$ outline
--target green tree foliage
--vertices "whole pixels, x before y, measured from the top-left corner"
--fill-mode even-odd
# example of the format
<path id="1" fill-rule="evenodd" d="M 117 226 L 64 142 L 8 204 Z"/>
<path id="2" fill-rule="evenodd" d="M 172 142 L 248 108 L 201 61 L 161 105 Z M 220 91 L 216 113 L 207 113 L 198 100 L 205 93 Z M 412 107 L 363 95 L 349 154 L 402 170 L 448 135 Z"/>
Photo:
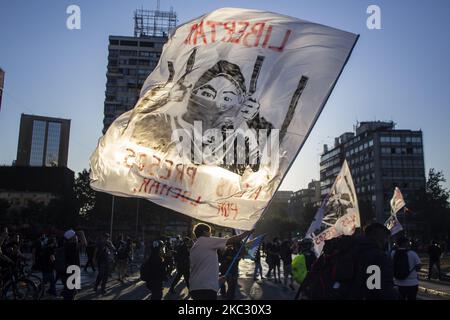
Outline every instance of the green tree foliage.
<path id="1" fill-rule="evenodd" d="M 80 216 L 86 218 L 93 209 L 95 205 L 96 197 L 95 191 L 90 187 L 90 180 L 89 176 L 91 171 L 85 169 L 81 172 L 78 175 L 74 182 L 74 188 L 73 186 L 76 207 Z"/>
<path id="2" fill-rule="evenodd" d="M 412 200 L 408 206 L 411 210 L 412 214 L 418 215 L 429 227 L 430 237 L 437 237 L 446 235 L 450 237 L 450 207 L 449 202 L 450 192 L 443 185 L 446 181 L 446 180 L 442 171 L 438 171 L 432 168 L 429 171 L 425 189 L 420 191 Z"/>

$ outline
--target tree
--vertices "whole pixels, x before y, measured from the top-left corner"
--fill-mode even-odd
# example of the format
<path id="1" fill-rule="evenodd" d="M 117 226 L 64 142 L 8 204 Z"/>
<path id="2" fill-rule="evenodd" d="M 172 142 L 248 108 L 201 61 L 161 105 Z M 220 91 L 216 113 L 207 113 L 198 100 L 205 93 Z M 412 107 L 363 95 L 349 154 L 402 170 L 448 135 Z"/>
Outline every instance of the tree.
<path id="1" fill-rule="evenodd" d="M 74 183 L 74 187 L 73 187 L 76 205 L 79 215 L 86 218 L 93 209 L 95 205 L 96 197 L 95 192 L 90 186 L 90 170 L 83 169 L 83 171 L 79 173 Z"/>
<path id="2" fill-rule="evenodd" d="M 445 235 L 450 235 L 450 210 L 449 201 L 450 193 L 442 184 L 446 182 L 446 180 L 442 171 L 436 171 L 433 167 L 429 171 L 425 189 L 420 191 L 411 203 L 411 208 L 412 212 L 417 213 L 429 226 L 432 237 L 437 237 Z"/>

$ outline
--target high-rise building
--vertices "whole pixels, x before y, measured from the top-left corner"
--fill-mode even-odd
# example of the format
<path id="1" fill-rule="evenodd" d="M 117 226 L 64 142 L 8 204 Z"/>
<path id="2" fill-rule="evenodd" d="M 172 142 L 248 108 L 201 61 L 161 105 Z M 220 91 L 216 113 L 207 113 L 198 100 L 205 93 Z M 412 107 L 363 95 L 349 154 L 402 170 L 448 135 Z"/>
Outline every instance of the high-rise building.
<path id="1" fill-rule="evenodd" d="M 176 13 L 172 11 L 167 12 L 158 10 L 154 11 L 140 9 L 135 11 L 134 20 L 135 24 L 134 29 L 134 36 L 110 36 L 108 50 L 109 50 L 107 71 L 107 78 L 104 107 L 103 133 L 105 133 L 112 122 L 121 114 L 133 108 L 139 97 L 140 91 L 145 80 L 157 65 L 169 32 L 176 24 Z"/>
<path id="2" fill-rule="evenodd" d="M 0 67 L 0 109 L 1 111 L 2 100 L 4 84 L 4 79 L 5 73 Z"/>
<path id="3" fill-rule="evenodd" d="M 397 130 L 393 122 L 373 121 L 375 122 L 362 122 L 358 124 L 355 132 L 348 132 L 335 139 L 335 143 L 333 149 L 324 144 L 324 151 L 321 156 L 320 169 L 321 191 L 322 197 L 328 194 L 335 179 L 341 168 L 344 159 L 346 159 L 351 171 L 360 205 L 363 202 L 371 206 L 378 222 L 385 222 L 390 212 L 389 202 L 396 186 L 400 188 L 405 198 L 411 197 L 425 186 L 425 174 L 422 130 Z"/>
<path id="4" fill-rule="evenodd" d="M 321 198 L 321 194 L 320 181 L 313 180 L 308 183 L 308 187 L 305 189 L 301 189 L 297 191 L 293 192 L 292 196 L 290 200 L 290 205 L 295 207 L 299 206 L 303 207 L 307 205 L 313 205 L 317 206 L 320 205 Z"/>
<path id="5" fill-rule="evenodd" d="M 63 167 L 67 167 L 70 129 L 70 120 L 66 119 L 55 118 L 32 115 L 22 114 L 21 116 L 19 137 L 17 153 L 16 166 Z"/>

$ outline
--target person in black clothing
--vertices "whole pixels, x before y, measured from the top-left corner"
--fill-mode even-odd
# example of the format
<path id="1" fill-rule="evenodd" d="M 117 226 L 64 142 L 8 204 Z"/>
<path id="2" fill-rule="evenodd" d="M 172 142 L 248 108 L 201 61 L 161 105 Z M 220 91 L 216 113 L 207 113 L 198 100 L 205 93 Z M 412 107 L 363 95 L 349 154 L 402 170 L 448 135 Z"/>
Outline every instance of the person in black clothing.
<path id="1" fill-rule="evenodd" d="M 254 281 L 256 281 L 258 277 L 258 273 L 260 275 L 261 279 L 264 279 L 263 274 L 261 260 L 261 246 L 257 248 L 255 255 L 254 262 L 255 266 L 254 271 L 254 278 L 253 276 Z"/>
<path id="2" fill-rule="evenodd" d="M 94 273 L 96 270 L 93 262 L 96 246 L 95 242 L 90 239 L 89 238 L 86 248 L 87 261 L 84 267 L 84 269 L 87 273 L 88 269 L 89 265 Z"/>
<path id="3" fill-rule="evenodd" d="M 236 290 L 238 282 L 239 272 L 239 262 L 240 258 L 239 256 L 231 268 L 230 271 L 226 277 L 226 289 L 225 296 L 226 300 L 234 300 L 235 298 Z M 241 243 L 233 243 L 235 244 L 228 245 L 222 255 L 222 262 L 220 267 L 222 276 L 224 276 L 233 261 L 234 258 L 238 252 L 241 245 Z M 222 286 L 222 294 L 223 292 L 223 288 Z"/>
<path id="4" fill-rule="evenodd" d="M 177 273 L 172 282 L 170 289 L 170 293 L 175 293 L 175 287 L 183 275 L 187 288 L 189 288 L 190 261 L 189 258 L 189 249 L 188 245 L 190 241 L 190 238 L 186 238 L 176 247 L 175 256 L 174 255 Z"/>
<path id="5" fill-rule="evenodd" d="M 110 268 L 110 261 L 112 253 L 115 252 L 115 248 L 110 239 L 110 235 L 106 232 L 97 244 L 96 249 L 94 255 L 94 260 L 98 268 L 98 272 L 96 280 L 94 286 L 94 291 L 97 292 L 99 284 L 101 286 L 101 293 L 104 294 L 106 293 L 106 284 L 108 279 Z"/>
<path id="6" fill-rule="evenodd" d="M 43 285 L 47 283 L 51 284 L 47 292 L 51 295 L 56 296 L 56 288 L 55 283 L 56 285 L 55 272 L 54 274 L 55 268 L 55 251 L 57 246 L 56 239 L 52 238 L 46 243 L 42 249 L 42 256 L 41 267 L 42 271 Z"/>
<path id="7" fill-rule="evenodd" d="M 275 282 L 277 282 L 281 283 L 280 260 L 280 243 L 278 238 L 274 238 L 274 240 L 270 247 L 271 254 L 272 258 L 272 262 L 274 274 Z M 278 274 L 278 279 L 277 277 Z"/>
<path id="8" fill-rule="evenodd" d="M 152 292 L 151 300 L 161 300 L 163 293 L 163 282 L 165 278 L 164 262 L 162 256 L 162 249 L 164 244 L 160 241 L 154 241 L 152 244 L 152 249 L 149 257 L 147 262 L 145 263 L 144 267 L 147 268 L 146 272 L 148 275 L 148 281 L 146 282 L 147 288 Z"/>
<path id="9" fill-rule="evenodd" d="M 280 250 L 280 255 L 282 262 L 283 260 L 284 281 L 284 285 L 287 286 L 288 280 L 290 277 L 290 282 L 289 286 L 293 291 L 294 289 L 293 285 L 292 266 L 292 253 L 293 255 L 292 245 L 290 241 L 289 240 L 285 240 L 281 245 Z"/>
<path id="10" fill-rule="evenodd" d="M 271 275 L 274 268 L 274 260 L 273 256 L 272 249 L 273 246 L 271 242 L 269 242 L 265 244 L 264 248 L 266 255 L 266 262 L 268 265 L 268 270 L 266 274 L 266 278 L 271 278 Z"/>
<path id="11" fill-rule="evenodd" d="M 433 266 L 436 265 L 436 267 L 438 271 L 438 279 L 441 280 L 441 273 L 440 262 L 442 251 L 437 242 L 437 241 L 433 240 L 431 245 L 430 245 L 428 249 L 429 261 L 428 276 L 428 280 L 430 280 L 431 279 Z"/>
<path id="12" fill-rule="evenodd" d="M 391 232 L 383 225 L 379 223 L 373 223 L 364 228 L 364 237 L 356 237 L 357 241 L 357 251 L 355 271 L 355 277 L 353 281 L 352 286 L 346 299 L 375 300 L 397 300 L 399 297 L 398 293 L 394 288 L 394 277 L 392 259 L 387 255 L 386 251 Z M 368 266 L 379 266 L 381 274 L 380 289 L 369 289 L 367 285 L 367 281 L 370 274 L 367 274 Z"/>
<path id="13" fill-rule="evenodd" d="M 123 283 L 126 277 L 126 276 L 128 269 L 128 265 L 129 261 L 131 258 L 131 250 L 132 252 L 131 244 L 131 240 L 124 241 L 123 236 L 119 242 L 117 252 L 117 264 L 118 276 L 118 280 Z"/>
<path id="14" fill-rule="evenodd" d="M 65 271 L 70 266 L 74 265 L 80 267 L 80 259 L 79 254 L 80 250 L 80 246 L 86 246 L 87 242 L 83 231 L 79 231 L 78 234 L 80 237 L 80 242 L 78 242 L 78 238 L 77 233 L 73 230 L 67 230 L 64 235 L 65 240 L 64 249 L 64 255 Z M 66 272 L 63 279 L 64 287 L 62 294 L 64 300 L 74 300 L 76 293 L 76 289 L 69 288 L 67 284 L 67 280 L 70 275 Z"/>

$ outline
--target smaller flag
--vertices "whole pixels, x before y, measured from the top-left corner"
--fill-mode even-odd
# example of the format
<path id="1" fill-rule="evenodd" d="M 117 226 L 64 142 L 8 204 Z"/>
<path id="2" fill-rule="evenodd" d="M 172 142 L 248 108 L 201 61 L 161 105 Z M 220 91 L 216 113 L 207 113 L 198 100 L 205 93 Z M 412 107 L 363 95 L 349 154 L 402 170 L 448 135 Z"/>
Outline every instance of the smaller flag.
<path id="1" fill-rule="evenodd" d="M 399 188 L 397 187 L 396 187 L 392 198 L 390 202 L 391 207 L 391 211 L 393 215 L 397 214 L 397 212 L 403 208 L 406 204 L 403 197 L 401 192 Z"/>
<path id="2" fill-rule="evenodd" d="M 265 236 L 265 234 L 262 234 L 247 242 L 245 246 L 246 252 L 245 258 L 248 259 L 254 260 L 255 258 L 255 256 Z"/>
<path id="3" fill-rule="evenodd" d="M 395 215 L 392 215 L 386 220 L 385 225 L 389 231 L 390 230 L 392 236 L 399 232 L 403 230 L 403 228 L 402 226 Z"/>

